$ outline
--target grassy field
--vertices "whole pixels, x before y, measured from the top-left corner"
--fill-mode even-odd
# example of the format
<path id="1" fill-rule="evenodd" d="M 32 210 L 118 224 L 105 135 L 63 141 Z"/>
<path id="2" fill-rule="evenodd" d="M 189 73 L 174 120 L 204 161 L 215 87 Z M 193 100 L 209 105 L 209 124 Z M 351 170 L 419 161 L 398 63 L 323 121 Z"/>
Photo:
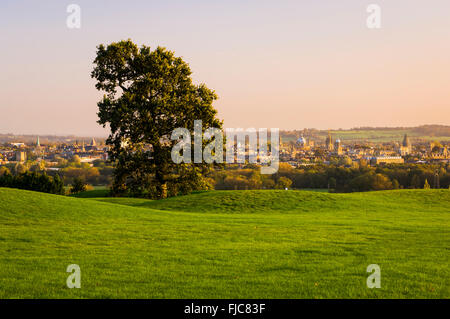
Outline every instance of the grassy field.
<path id="1" fill-rule="evenodd" d="M 212 191 L 158 201 L 123 198 L 77 198 L 0 188 L 0 298 L 450 298 L 450 190 L 411 190 L 345 194 L 333 194 L 304 191 Z M 81 268 L 81 289 L 67 289 L 66 283 L 68 264 L 78 264 Z M 381 268 L 381 289 L 368 289 L 366 266 L 377 263 Z"/>
<path id="2" fill-rule="evenodd" d="M 367 141 L 375 143 L 390 142 L 402 142 L 405 134 L 409 136 L 412 141 L 420 140 L 423 141 L 435 141 L 446 142 L 450 141 L 450 136 L 431 136 L 422 134 L 414 130 L 414 128 L 404 128 L 406 129 L 368 130 L 360 130 L 356 129 L 350 130 L 331 130 L 330 132 L 335 140 L 338 138 L 343 142 L 356 142 Z M 292 136 L 282 136 L 282 142 L 296 141 L 296 138 Z M 323 141 L 324 141 L 328 134 L 328 131 L 321 131 L 320 135 Z"/>

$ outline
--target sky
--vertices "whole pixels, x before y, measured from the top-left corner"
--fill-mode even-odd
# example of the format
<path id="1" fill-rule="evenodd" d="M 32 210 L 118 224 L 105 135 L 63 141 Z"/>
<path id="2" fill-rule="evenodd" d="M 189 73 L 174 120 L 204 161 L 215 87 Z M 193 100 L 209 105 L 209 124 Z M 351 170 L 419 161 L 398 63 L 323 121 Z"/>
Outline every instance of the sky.
<path id="1" fill-rule="evenodd" d="M 97 102 L 103 94 L 94 88 L 95 82 L 90 77 L 97 46 L 130 38 L 139 45 L 167 47 L 190 64 L 195 83 L 204 83 L 218 94 L 219 98 L 214 104 L 225 127 L 299 129 L 307 128 L 332 129 L 366 126 L 413 126 L 427 124 L 450 124 L 450 0 L 399 0 L 393 1 L 331 0 L 277 1 L 253 0 L 116 1 L 44 0 L 36 1 L 0 0 L 0 133 L 107 136 L 108 131 L 97 124 Z M 374 3 L 381 7 L 381 29 L 369 29 L 365 23 L 368 17 L 367 6 Z M 81 7 L 81 27 L 73 30 L 67 27 L 67 6 L 73 3 Z"/>

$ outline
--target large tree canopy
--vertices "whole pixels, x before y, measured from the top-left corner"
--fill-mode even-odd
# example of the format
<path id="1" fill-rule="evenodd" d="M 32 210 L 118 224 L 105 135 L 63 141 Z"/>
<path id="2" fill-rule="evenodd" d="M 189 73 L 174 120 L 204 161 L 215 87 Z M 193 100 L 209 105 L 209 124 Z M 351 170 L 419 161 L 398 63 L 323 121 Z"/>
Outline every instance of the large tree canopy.
<path id="1" fill-rule="evenodd" d="M 116 162 L 115 178 L 112 190 L 116 193 L 128 192 L 138 196 L 163 197 L 205 187 L 200 174 L 206 168 L 206 164 L 174 164 L 171 159 L 171 150 L 175 142 L 169 139 L 174 128 L 185 128 L 192 131 L 194 127 L 194 120 L 202 120 L 203 131 L 209 127 L 221 128 L 222 124 L 216 117 L 217 112 L 213 107 L 213 101 L 217 99 L 216 93 L 203 84 L 197 85 L 192 83 L 190 66 L 171 51 L 159 46 L 153 50 L 146 46 L 139 47 L 130 40 L 108 44 L 107 46 L 99 44 L 91 76 L 97 80 L 96 88 L 106 93 L 98 104 L 99 124 L 110 127 L 111 131 L 106 143 L 110 146 L 109 156 Z"/>

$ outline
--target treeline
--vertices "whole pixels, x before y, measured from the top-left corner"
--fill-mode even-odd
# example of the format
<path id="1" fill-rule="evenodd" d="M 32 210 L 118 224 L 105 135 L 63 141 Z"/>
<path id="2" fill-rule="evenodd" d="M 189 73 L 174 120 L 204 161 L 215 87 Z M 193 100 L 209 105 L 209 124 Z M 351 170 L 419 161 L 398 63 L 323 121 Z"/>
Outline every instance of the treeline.
<path id="1" fill-rule="evenodd" d="M 111 183 L 114 169 L 114 167 L 110 164 L 100 160 L 96 160 L 91 164 L 81 162 L 79 156 L 75 156 L 69 161 L 64 159 L 60 159 L 56 167 L 60 170 L 47 170 L 47 163 L 44 161 L 36 162 L 38 161 L 30 161 L 23 163 L 19 163 L 11 165 L 7 165 L 0 167 L 0 171 L 8 171 L 11 175 L 16 175 L 28 172 L 45 173 L 52 177 L 59 175 L 65 185 L 72 185 L 76 179 L 80 179 L 85 183 L 91 185 L 108 185 Z"/>
<path id="2" fill-rule="evenodd" d="M 63 178 L 65 185 L 72 185 L 76 179 L 79 179 L 90 185 L 108 185 L 111 183 L 114 170 L 114 167 L 109 164 L 107 164 L 103 161 L 98 160 L 93 162 L 92 168 L 88 163 L 81 163 L 75 156 L 75 159 L 67 164 L 63 164 L 58 172 L 58 174 Z"/>
<path id="3" fill-rule="evenodd" d="M 450 126 L 438 125 L 423 125 L 425 126 L 420 126 L 413 129 L 413 131 L 414 131 L 422 135 L 435 136 L 450 136 Z"/>
<path id="4" fill-rule="evenodd" d="M 278 172 L 272 175 L 261 175 L 259 165 L 248 165 L 243 168 L 231 165 L 221 170 L 214 171 L 200 179 L 204 185 L 203 189 L 234 190 L 259 189 L 328 189 L 334 192 L 351 192 L 398 189 L 417 189 L 430 187 L 435 188 L 450 188 L 450 164 L 396 164 L 374 167 L 363 164 L 351 167 L 337 163 L 330 165 L 313 165 L 295 169 L 286 163 L 281 163 Z M 94 167 L 74 161 L 59 171 L 52 171 L 49 176 L 45 171 L 22 171 L 14 170 L 12 174 L 6 167 L 0 167 L 0 187 L 10 187 L 44 192 L 56 194 L 64 194 L 64 182 L 69 182 L 72 187 L 76 184 L 84 185 L 110 181 L 113 168 L 102 162 L 94 163 Z M 167 184 L 167 192 L 173 195 L 188 193 L 184 188 L 192 189 L 194 180 L 192 178 L 186 183 L 173 185 Z M 137 196 L 133 192 L 128 196 Z"/>
<path id="5" fill-rule="evenodd" d="M 64 195 L 65 191 L 63 182 L 59 176 L 60 175 L 55 175 L 55 177 L 51 177 L 44 173 L 32 172 L 27 172 L 13 175 L 8 172 L 0 172 L 0 187 L 16 188 L 21 189 L 41 192 Z"/>
<path id="6" fill-rule="evenodd" d="M 414 189 L 423 188 L 427 184 L 432 187 L 449 188 L 450 184 L 450 170 L 449 165 L 401 164 L 372 167 L 364 165 L 353 167 L 345 167 L 334 165 L 317 165 L 296 169 L 284 163 L 280 163 L 280 167 L 278 173 L 271 175 L 261 175 L 258 167 L 249 167 L 242 169 L 229 169 L 215 172 L 210 176 L 214 181 L 215 189 L 263 189 L 290 188 L 299 189 L 312 188 L 329 189 L 336 192 L 352 192 L 378 190 L 401 189 Z"/>

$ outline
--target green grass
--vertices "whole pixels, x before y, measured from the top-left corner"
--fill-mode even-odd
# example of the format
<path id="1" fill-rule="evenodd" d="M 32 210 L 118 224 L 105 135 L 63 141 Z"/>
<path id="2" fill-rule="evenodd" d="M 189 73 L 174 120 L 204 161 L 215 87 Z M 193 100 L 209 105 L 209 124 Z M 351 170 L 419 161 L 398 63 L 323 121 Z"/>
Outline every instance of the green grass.
<path id="1" fill-rule="evenodd" d="M 0 298 L 449 298 L 450 224 L 450 190 L 411 190 L 342 194 L 333 194 L 304 191 L 211 191 L 159 201 L 125 198 L 102 198 L 94 199 L 76 198 L 0 188 Z M 367 289 L 366 284 L 366 266 L 377 263 L 381 268 L 381 289 Z M 66 283 L 68 264 L 78 264 L 81 268 L 82 289 L 67 289 Z"/>
<path id="2" fill-rule="evenodd" d="M 407 134 L 413 141 L 418 139 L 425 141 L 436 141 L 446 142 L 450 141 L 450 136 L 433 136 L 425 135 L 411 128 L 405 128 L 403 129 L 397 129 L 375 130 L 366 129 L 362 130 L 355 129 L 349 130 L 331 130 L 330 132 L 335 140 L 338 138 L 343 142 L 352 142 L 369 141 L 374 143 L 391 142 L 402 142 L 405 134 Z M 282 141 L 287 142 L 297 140 L 292 136 L 282 136 Z M 324 141 L 329 131 L 321 131 L 319 134 Z"/>
<path id="3" fill-rule="evenodd" d="M 79 198 L 91 198 L 108 197 L 110 192 L 109 189 L 105 188 L 98 188 L 100 189 L 95 189 L 78 193 L 69 195 L 69 196 Z"/>

